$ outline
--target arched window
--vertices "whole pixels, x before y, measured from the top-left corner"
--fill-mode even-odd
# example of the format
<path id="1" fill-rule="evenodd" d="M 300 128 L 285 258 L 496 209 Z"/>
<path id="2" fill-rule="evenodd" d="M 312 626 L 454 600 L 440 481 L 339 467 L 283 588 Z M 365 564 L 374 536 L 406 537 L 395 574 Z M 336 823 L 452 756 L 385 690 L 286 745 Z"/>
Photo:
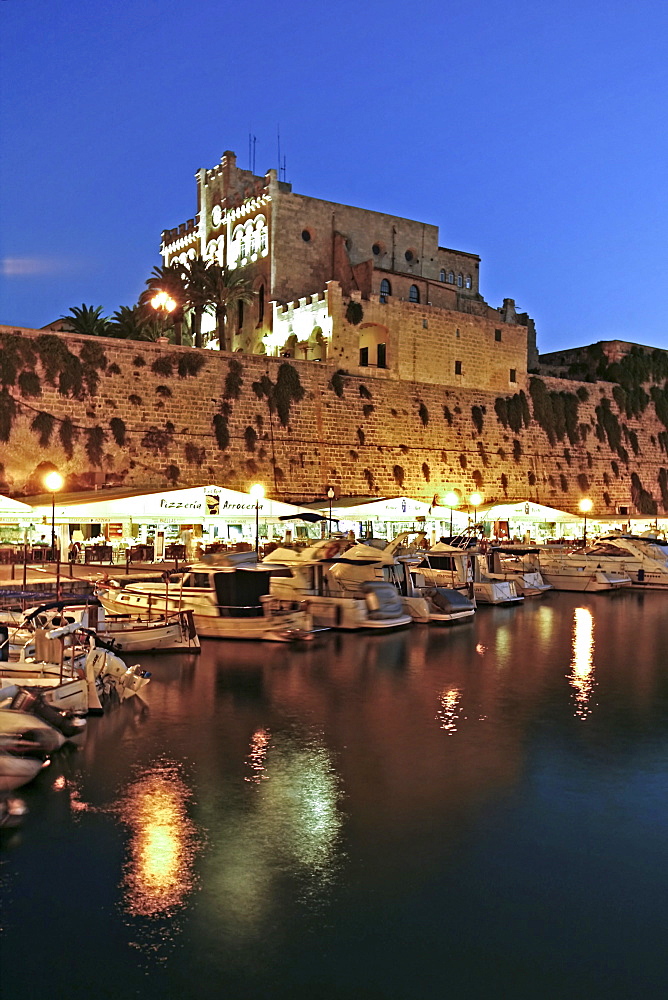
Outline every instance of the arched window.
<path id="1" fill-rule="evenodd" d="M 463 278 L 461 274 L 457 274 L 457 286 L 462 288 L 463 284 Z"/>
<path id="2" fill-rule="evenodd" d="M 447 277 L 447 282 L 452 284 L 452 282 L 453 284 L 455 279 L 454 277 L 454 273 L 451 271 L 449 271 Z"/>
<path id="3" fill-rule="evenodd" d="M 386 303 L 389 296 L 391 296 L 391 287 L 390 283 L 387 279 L 383 279 L 380 284 L 380 302 Z"/>
<path id="4" fill-rule="evenodd" d="M 440 274 L 440 281 L 445 283 L 446 279 L 446 273 L 444 269 L 441 269 Z"/>
<path id="5" fill-rule="evenodd" d="M 409 301 L 415 303 L 420 303 L 420 295 L 418 287 L 415 285 L 411 285 L 409 291 Z"/>
<path id="6" fill-rule="evenodd" d="M 258 292 L 258 322 L 262 323 L 264 318 L 265 296 L 264 285 L 260 285 Z"/>
<path id="7" fill-rule="evenodd" d="M 470 275 L 466 275 L 465 280 L 465 286 L 468 290 L 472 288 L 472 279 Z"/>

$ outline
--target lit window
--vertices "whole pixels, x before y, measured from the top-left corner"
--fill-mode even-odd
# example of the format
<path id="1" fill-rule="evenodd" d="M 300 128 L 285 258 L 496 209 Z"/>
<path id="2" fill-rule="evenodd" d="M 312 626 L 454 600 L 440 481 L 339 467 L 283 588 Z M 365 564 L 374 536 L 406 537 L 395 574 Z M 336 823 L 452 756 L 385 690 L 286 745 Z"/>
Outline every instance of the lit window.
<path id="1" fill-rule="evenodd" d="M 462 288 L 463 284 L 463 278 L 461 274 L 457 274 L 457 286 Z"/>
<path id="2" fill-rule="evenodd" d="M 418 287 L 415 285 L 411 285 L 409 291 L 409 301 L 415 303 L 420 303 L 420 296 Z"/>
<path id="3" fill-rule="evenodd" d="M 461 375 L 462 373 L 462 364 L 461 360 L 456 360 L 455 363 L 455 374 L 457 375 Z"/>
<path id="4" fill-rule="evenodd" d="M 465 276 L 465 286 L 468 290 L 472 288 L 472 279 L 470 275 Z"/>
<path id="5" fill-rule="evenodd" d="M 446 279 L 446 273 L 444 269 L 443 268 L 440 272 L 440 281 L 445 283 Z"/>
<path id="6" fill-rule="evenodd" d="M 447 282 L 453 284 L 455 279 L 454 277 L 454 273 L 451 271 L 449 271 L 447 277 Z"/>
<path id="7" fill-rule="evenodd" d="M 385 303 L 391 294 L 391 287 L 390 283 L 387 279 L 383 279 L 380 284 L 380 302 Z"/>

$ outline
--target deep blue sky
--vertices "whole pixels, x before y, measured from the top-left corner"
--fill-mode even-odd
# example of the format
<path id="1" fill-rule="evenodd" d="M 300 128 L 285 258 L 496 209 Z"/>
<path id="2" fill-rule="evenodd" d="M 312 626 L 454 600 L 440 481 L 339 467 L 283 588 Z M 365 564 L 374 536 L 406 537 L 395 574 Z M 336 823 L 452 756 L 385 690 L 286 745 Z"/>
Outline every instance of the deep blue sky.
<path id="1" fill-rule="evenodd" d="M 481 254 L 481 291 L 493 306 L 510 296 L 536 319 L 541 352 L 615 337 L 668 348 L 666 166 L 668 162 L 668 4 L 663 0 L 547 0 L 479 0 L 475 3 L 338 0 L 330 4 L 290 0 L 268 5 L 210 0 L 0 0 L 0 260 L 0 323 L 41 327 L 79 303 L 102 305 L 107 313 L 135 300 L 158 257 L 160 232 L 195 215 L 195 169 L 213 166 L 228 147 L 248 166 L 248 133 L 256 135 L 256 172 L 276 166 L 278 125 L 289 179 L 297 192 L 438 224 L 441 244 Z"/>

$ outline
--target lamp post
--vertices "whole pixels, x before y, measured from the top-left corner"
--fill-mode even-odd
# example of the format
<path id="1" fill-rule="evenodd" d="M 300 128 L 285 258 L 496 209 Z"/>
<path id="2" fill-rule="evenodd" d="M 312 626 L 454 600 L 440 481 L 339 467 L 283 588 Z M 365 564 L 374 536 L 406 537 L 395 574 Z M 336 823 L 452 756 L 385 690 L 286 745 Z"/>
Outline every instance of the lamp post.
<path id="1" fill-rule="evenodd" d="M 332 513 L 332 501 L 335 495 L 335 490 L 330 486 L 327 491 L 327 496 L 329 500 L 329 516 L 328 537 L 332 538 L 331 537 Z"/>
<path id="2" fill-rule="evenodd" d="M 475 530 L 476 523 L 477 519 L 477 508 L 482 502 L 483 498 L 481 494 L 477 492 L 473 492 L 469 497 L 469 504 L 473 506 L 474 510 L 473 526 Z"/>
<path id="3" fill-rule="evenodd" d="M 55 561 L 56 544 L 55 527 L 55 494 L 63 487 L 63 477 L 55 470 L 45 476 L 44 483 L 48 491 L 51 492 L 52 498 L 51 538 L 52 557 Z"/>
<path id="4" fill-rule="evenodd" d="M 459 506 L 459 495 L 453 491 L 450 491 L 444 496 L 445 504 L 450 507 L 450 541 L 452 545 L 453 531 L 453 509 Z"/>
<path id="5" fill-rule="evenodd" d="M 260 484 L 254 484 L 250 490 L 250 496 L 255 499 L 255 550 L 256 558 L 259 558 L 259 507 L 260 501 L 264 498 L 265 494 L 264 487 Z"/>
<path id="6" fill-rule="evenodd" d="M 164 338 L 165 323 L 167 315 L 170 315 L 175 309 L 178 303 L 165 291 L 159 291 L 151 298 L 150 303 L 153 308 L 161 314 L 161 334 Z"/>
<path id="7" fill-rule="evenodd" d="M 592 510 L 593 504 L 592 500 L 586 497 L 579 501 L 579 508 L 584 517 L 583 538 L 583 546 L 586 546 L 587 518 L 587 514 Z"/>

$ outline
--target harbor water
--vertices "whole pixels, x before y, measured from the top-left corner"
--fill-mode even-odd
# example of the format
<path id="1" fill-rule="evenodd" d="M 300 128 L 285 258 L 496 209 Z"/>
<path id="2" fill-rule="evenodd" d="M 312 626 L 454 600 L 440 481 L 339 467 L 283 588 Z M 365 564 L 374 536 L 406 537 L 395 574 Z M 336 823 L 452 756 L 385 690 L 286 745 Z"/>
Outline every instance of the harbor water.
<path id="1" fill-rule="evenodd" d="M 656 998 L 668 996 L 668 594 L 627 591 L 610 595 L 554 593 L 518 606 L 480 609 L 471 623 L 454 627 L 418 626 L 385 635 L 327 633 L 304 645 L 204 641 L 201 656 L 130 657 L 153 673 L 143 694 L 90 721 L 83 746 L 62 749 L 34 783 L 18 792 L 30 809 L 19 829 L 1 831 L 1 996 L 61 1000 L 104 998 L 266 1000 L 420 1000 L 424 998 Z"/>

